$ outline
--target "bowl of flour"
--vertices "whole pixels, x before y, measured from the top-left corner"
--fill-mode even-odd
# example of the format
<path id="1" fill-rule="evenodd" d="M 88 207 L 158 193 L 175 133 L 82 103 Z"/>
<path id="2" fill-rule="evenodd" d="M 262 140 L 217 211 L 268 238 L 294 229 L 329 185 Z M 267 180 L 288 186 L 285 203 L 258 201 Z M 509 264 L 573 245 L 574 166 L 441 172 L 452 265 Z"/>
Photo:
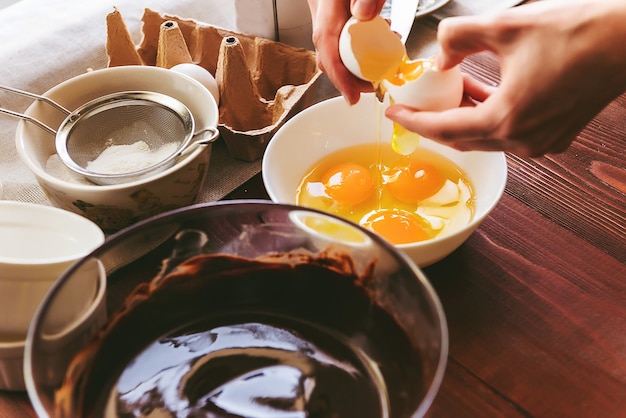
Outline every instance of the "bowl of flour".
<path id="1" fill-rule="evenodd" d="M 56 153 L 54 141 L 45 131 L 25 121 L 19 121 L 16 133 L 16 145 L 19 157 L 33 173 L 52 205 L 80 214 L 95 222 L 107 233 L 113 233 L 138 221 L 162 212 L 196 203 L 209 166 L 212 144 L 204 144 L 181 156 L 172 167 L 148 177 L 121 184 L 111 185 L 98 185 L 68 169 L 61 161 Z M 189 108 L 198 127 L 218 127 L 218 109 L 216 101 L 208 89 L 189 76 L 163 68 L 148 66 L 122 66 L 92 71 L 69 79 L 54 87 L 43 94 L 69 109 L 74 109 L 95 98 L 122 91 L 152 91 L 168 95 L 180 101 Z M 110 170 L 134 168 L 149 164 L 151 158 L 159 158 L 158 152 L 145 152 L 145 145 L 138 141 L 127 146 L 110 147 L 97 163 L 105 165 Z M 59 127 L 64 116 L 48 106 L 35 102 L 24 112 L 51 127 Z"/>

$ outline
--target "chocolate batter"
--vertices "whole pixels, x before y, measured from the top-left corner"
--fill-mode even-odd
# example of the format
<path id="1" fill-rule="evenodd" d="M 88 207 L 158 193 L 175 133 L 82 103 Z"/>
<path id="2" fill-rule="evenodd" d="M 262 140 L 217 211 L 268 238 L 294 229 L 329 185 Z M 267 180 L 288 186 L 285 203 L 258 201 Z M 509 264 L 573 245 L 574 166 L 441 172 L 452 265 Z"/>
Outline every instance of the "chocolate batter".
<path id="1" fill-rule="evenodd" d="M 374 302 L 368 284 L 368 272 L 363 276 L 355 275 L 349 257 L 328 257 L 299 253 L 272 258 L 254 259 L 224 255 L 198 255 L 171 269 L 164 263 L 166 274 L 138 287 L 95 339 L 75 359 L 68 371 L 64 385 L 57 393 L 57 409 L 60 416 L 98 417 L 103 416 L 146 417 L 150 416 L 197 417 L 351 418 L 410 417 L 423 395 L 420 353 L 413 347 L 394 319 Z"/>

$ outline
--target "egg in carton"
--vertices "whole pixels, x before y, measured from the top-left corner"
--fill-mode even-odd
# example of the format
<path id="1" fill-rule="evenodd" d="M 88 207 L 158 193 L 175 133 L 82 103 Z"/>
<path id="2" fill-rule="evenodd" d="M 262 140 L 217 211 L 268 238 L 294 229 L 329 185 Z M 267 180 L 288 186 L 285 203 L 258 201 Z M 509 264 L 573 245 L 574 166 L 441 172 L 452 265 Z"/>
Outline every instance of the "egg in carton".
<path id="1" fill-rule="evenodd" d="M 315 52 L 267 39 L 226 29 L 189 19 L 160 13 L 147 8 L 142 18 L 142 40 L 138 46 L 134 44 L 120 12 L 116 9 L 107 16 L 107 34 L 106 51 L 109 58 L 108 66 L 133 65 L 150 65 L 168 68 L 184 63 L 193 63 L 205 68 L 215 77 L 219 91 L 219 130 L 229 152 L 233 157 L 246 161 L 254 161 L 261 158 L 271 137 L 290 117 L 312 104 L 315 99 L 315 86 L 322 74 L 316 64 Z"/>

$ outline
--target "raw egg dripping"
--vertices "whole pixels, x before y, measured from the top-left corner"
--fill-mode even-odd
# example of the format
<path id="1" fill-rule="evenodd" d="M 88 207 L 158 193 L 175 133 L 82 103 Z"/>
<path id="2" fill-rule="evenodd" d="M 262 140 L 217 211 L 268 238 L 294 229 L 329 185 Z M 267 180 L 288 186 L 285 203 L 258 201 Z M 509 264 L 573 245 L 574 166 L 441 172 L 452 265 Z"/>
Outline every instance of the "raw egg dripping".
<path id="1" fill-rule="evenodd" d="M 388 92 L 392 103 L 401 104 L 421 110 L 432 111 L 440 111 L 459 106 L 463 92 L 463 80 L 458 66 L 446 71 L 439 71 L 432 59 L 424 59 L 410 60 L 398 35 L 392 32 L 388 23 L 382 17 L 378 16 L 370 21 L 360 21 L 352 18 L 345 24 L 339 39 L 339 50 L 342 61 L 348 70 L 358 77 L 371 82 L 381 97 Z M 419 135 L 394 122 L 393 131 L 391 140 L 393 149 L 401 155 L 409 155 L 419 146 Z"/>

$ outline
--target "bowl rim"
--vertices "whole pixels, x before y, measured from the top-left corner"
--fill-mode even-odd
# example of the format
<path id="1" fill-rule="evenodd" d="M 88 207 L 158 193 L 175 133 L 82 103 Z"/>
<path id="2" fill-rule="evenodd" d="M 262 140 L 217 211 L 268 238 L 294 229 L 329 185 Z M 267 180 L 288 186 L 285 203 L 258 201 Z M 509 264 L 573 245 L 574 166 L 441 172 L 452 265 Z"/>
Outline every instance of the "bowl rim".
<path id="1" fill-rule="evenodd" d="M 495 156 L 497 165 L 496 169 L 501 175 L 502 180 L 498 184 L 498 188 L 493 191 L 492 196 L 481 213 L 475 213 L 472 217 L 469 223 L 461 228 L 441 236 L 439 235 L 431 239 L 409 243 L 399 244 L 393 244 L 400 249 L 418 249 L 451 240 L 477 228 L 492 211 L 503 196 L 507 182 L 508 166 L 505 153 L 499 151 L 489 152 Z M 269 178 L 269 156 L 280 141 L 274 141 L 274 137 L 282 135 L 284 131 L 297 124 L 300 118 L 308 115 L 323 107 L 329 107 L 345 105 L 345 99 L 339 95 L 319 102 L 305 109 L 285 123 L 276 133 L 268 145 L 262 160 L 262 175 L 264 186 L 271 200 L 277 203 L 286 203 L 279 200 Z M 374 93 L 362 93 L 360 100 L 366 100 L 370 97 L 374 96 Z M 474 153 L 485 153 L 485 151 L 466 151 L 465 154 Z M 441 145 L 435 141 L 427 138 L 422 139 Z M 350 144 L 343 148 L 354 146 L 354 144 Z"/>
<path id="2" fill-rule="evenodd" d="M 88 231 L 88 233 L 83 235 L 90 238 L 90 245 L 88 249 L 75 252 L 75 253 L 62 256 L 41 258 L 34 259 L 28 258 L 8 257 L 0 254 L 0 265 L 13 266 L 23 268 L 62 264 L 81 259 L 92 250 L 102 245 L 105 240 L 105 235 L 101 228 L 94 222 L 87 218 L 78 214 L 58 207 L 35 203 L 16 201 L 0 200 L 0 214 L 6 209 L 13 210 L 19 210 L 35 212 L 35 215 L 39 214 L 48 216 L 57 221 L 62 218 L 75 225 L 75 228 Z M 29 278 L 22 278 L 18 281 L 29 281 Z M 5 221 L 0 221 L 1 225 Z"/>
<path id="3" fill-rule="evenodd" d="M 211 143 L 199 145 L 181 161 L 168 168 L 153 175 L 132 181 L 109 185 L 88 184 L 68 182 L 51 175 L 37 164 L 33 162 L 25 147 L 26 142 L 24 132 L 29 121 L 20 120 L 17 125 L 15 136 L 15 142 L 18 154 L 35 176 L 48 183 L 61 188 L 72 188 L 78 191 L 91 192 L 98 190 L 107 191 L 125 190 L 131 188 L 137 188 L 147 185 L 170 175 L 192 162 L 196 157 L 210 147 Z M 123 77 L 123 73 L 130 72 L 139 74 L 146 73 L 152 73 L 162 76 L 172 76 L 183 79 L 208 98 L 207 102 L 211 106 L 212 120 L 209 124 L 212 128 L 217 129 L 219 118 L 219 109 L 214 97 L 206 87 L 188 75 L 160 67 L 144 65 L 126 65 L 128 66 L 108 67 L 86 72 L 70 78 L 52 87 L 41 95 L 52 98 L 61 90 L 67 88 L 75 82 L 104 73 L 118 74 L 118 77 Z M 34 101 L 23 113 L 29 116 L 34 111 L 36 104 Z"/>
<path id="4" fill-rule="evenodd" d="M 38 416 L 43 417 L 49 417 L 48 413 L 38 395 L 38 390 L 30 374 L 32 368 L 33 342 L 39 331 L 41 319 L 51 301 L 60 290 L 66 278 L 72 275 L 75 270 L 92 258 L 97 258 L 98 253 L 137 230 L 147 228 L 154 222 L 162 221 L 179 216 L 183 213 L 201 211 L 214 206 L 220 206 L 255 205 L 280 207 L 292 211 L 306 211 L 333 218 L 351 225 L 362 232 L 399 262 L 411 270 L 426 292 L 439 322 L 440 340 L 439 357 L 432 378 L 413 416 L 422 416 L 428 411 L 440 388 L 446 371 L 449 348 L 449 333 L 446 316 L 440 299 L 434 287 L 420 267 L 406 254 L 378 235 L 344 218 L 315 209 L 303 207 L 291 204 L 279 203 L 261 199 L 235 199 L 220 201 L 199 203 L 161 213 L 140 221 L 117 232 L 108 237 L 104 243 L 64 272 L 62 276 L 55 282 L 45 296 L 35 313 L 27 334 L 25 350 L 25 377 L 27 394 Z"/>

